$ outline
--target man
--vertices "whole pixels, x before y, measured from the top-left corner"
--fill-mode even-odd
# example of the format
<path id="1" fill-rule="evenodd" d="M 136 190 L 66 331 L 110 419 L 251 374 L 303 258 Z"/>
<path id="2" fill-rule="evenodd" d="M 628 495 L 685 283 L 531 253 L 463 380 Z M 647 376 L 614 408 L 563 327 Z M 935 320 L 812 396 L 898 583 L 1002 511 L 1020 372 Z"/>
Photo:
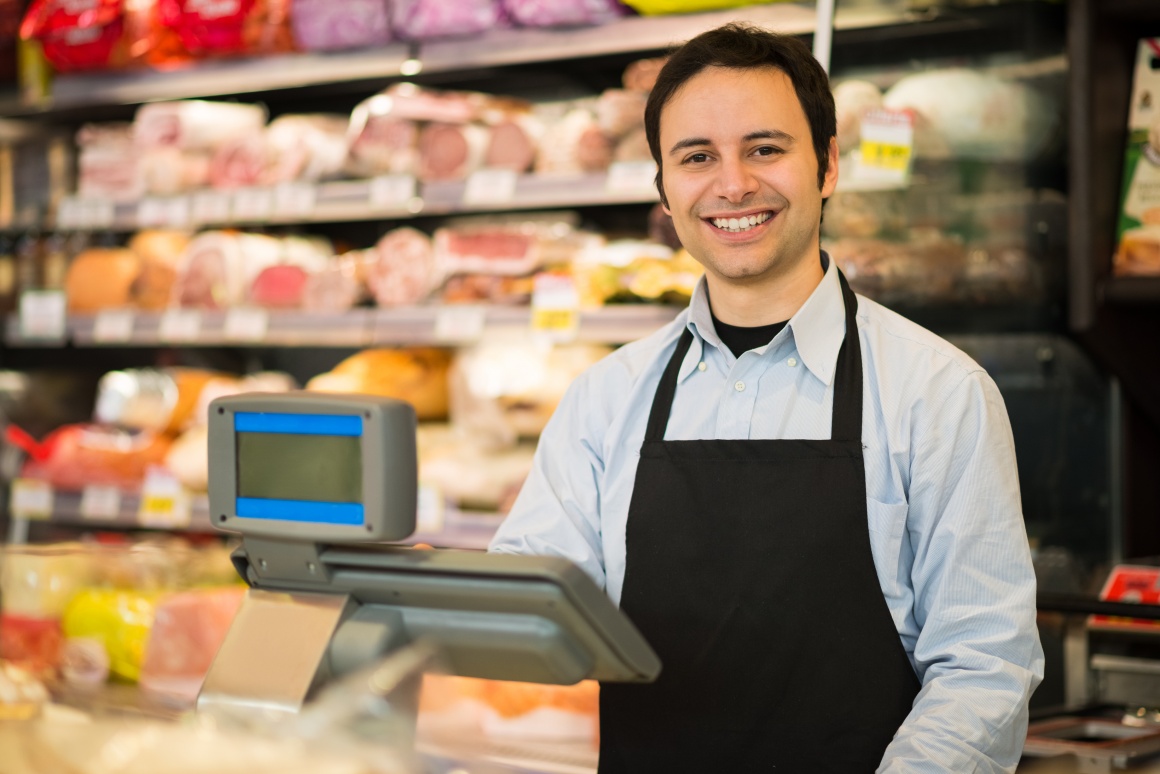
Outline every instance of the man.
<path id="1" fill-rule="evenodd" d="M 600 580 L 656 650 L 664 667 L 655 685 L 602 685 L 600 772 L 1011 772 L 1022 751 L 1029 696 L 1042 677 L 1042 655 L 1035 624 L 1034 581 L 1023 523 L 1011 431 L 1000 394 L 983 370 L 950 344 L 851 291 L 819 244 L 821 208 L 839 177 L 834 106 L 826 75 L 800 41 L 733 24 L 700 35 L 673 53 L 649 99 L 645 121 L 662 201 L 687 249 L 706 269 L 687 310 L 658 333 L 620 349 L 576 380 L 541 438 L 533 472 L 491 546 L 494 551 L 563 555 Z"/>

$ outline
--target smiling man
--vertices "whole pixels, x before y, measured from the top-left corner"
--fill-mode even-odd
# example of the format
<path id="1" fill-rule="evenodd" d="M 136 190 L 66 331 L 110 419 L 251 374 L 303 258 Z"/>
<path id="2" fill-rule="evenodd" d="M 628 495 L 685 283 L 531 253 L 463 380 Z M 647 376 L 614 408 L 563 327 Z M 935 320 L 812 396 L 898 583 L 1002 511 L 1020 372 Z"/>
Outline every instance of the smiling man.
<path id="1" fill-rule="evenodd" d="M 1013 771 L 1023 746 L 1029 696 L 1042 677 L 1043 659 L 1035 624 L 1035 586 L 1021 512 L 1013 442 L 1001 396 L 986 372 L 953 346 L 869 300 L 855 295 L 818 243 L 822 206 L 839 179 L 834 106 L 825 73 L 799 40 L 731 24 L 700 35 L 672 54 L 649 99 L 645 120 L 661 198 L 685 247 L 706 269 L 687 310 L 658 333 L 620 349 L 575 381 L 541 438 L 533 471 L 491 550 L 561 555 L 578 563 L 603 584 L 658 652 L 664 669 L 655 685 L 602 685 L 600 772 L 988 772 Z"/>

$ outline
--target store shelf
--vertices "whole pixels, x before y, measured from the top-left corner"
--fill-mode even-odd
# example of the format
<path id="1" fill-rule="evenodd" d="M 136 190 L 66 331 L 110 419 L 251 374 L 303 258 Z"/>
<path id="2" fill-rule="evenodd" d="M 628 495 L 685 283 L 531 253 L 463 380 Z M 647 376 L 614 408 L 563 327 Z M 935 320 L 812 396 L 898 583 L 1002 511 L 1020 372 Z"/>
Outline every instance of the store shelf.
<path id="1" fill-rule="evenodd" d="M 1104 300 L 1109 303 L 1128 305 L 1160 305 L 1160 277 L 1114 277 L 1105 280 L 1102 286 Z"/>
<path id="2" fill-rule="evenodd" d="M 180 345 L 188 346 L 361 347 L 376 345 L 449 345 L 470 343 L 490 333 L 530 331 L 533 321 L 529 307 L 493 307 L 477 305 L 406 307 L 391 309 L 356 309 L 340 314 L 238 309 L 226 311 L 172 310 L 164 313 L 111 310 L 95 315 L 72 315 L 67 318 L 65 340 L 22 338 L 19 318 L 12 314 L 7 320 L 5 342 L 12 347 L 59 347 L 69 343 L 79 347 Z M 611 306 L 578 313 L 576 329 L 552 334 L 555 339 L 595 343 L 620 344 L 645 336 L 671 321 L 680 310 L 673 307 L 640 304 Z"/>
<path id="3" fill-rule="evenodd" d="M 62 75 L 55 78 L 51 100 L 33 105 L 8 99 L 0 104 L 4 116 L 43 116 L 95 105 L 128 105 L 160 100 L 231 95 L 402 77 L 403 63 L 417 59 L 421 75 L 473 71 L 485 68 L 663 50 L 710 28 L 732 21 L 745 21 L 790 34 L 812 34 L 816 15 L 812 3 L 775 3 L 708 13 L 650 17 L 629 17 L 603 26 L 553 29 L 505 29 L 472 37 L 411 44 L 398 43 L 371 50 L 333 53 L 305 53 L 263 58 L 200 63 L 178 70 Z M 839 9 L 834 23 L 837 30 L 869 28 L 910 22 L 916 18 L 896 9 Z M 413 61 L 407 72 L 416 75 Z"/>
<path id="4" fill-rule="evenodd" d="M 54 227 L 63 230 L 130 230 L 153 227 L 181 228 L 240 225 L 270 225 L 400 219 L 429 215 L 567 207 L 615 205 L 656 202 L 658 198 L 653 182 L 656 166 L 650 162 L 624 162 L 615 165 L 606 173 L 572 176 L 519 175 L 503 170 L 483 170 L 465 181 L 418 184 L 411 176 L 386 176 L 378 178 L 243 189 L 235 191 L 200 191 L 181 196 L 149 197 L 140 201 L 115 203 L 110 200 L 69 197 L 62 202 Z"/>

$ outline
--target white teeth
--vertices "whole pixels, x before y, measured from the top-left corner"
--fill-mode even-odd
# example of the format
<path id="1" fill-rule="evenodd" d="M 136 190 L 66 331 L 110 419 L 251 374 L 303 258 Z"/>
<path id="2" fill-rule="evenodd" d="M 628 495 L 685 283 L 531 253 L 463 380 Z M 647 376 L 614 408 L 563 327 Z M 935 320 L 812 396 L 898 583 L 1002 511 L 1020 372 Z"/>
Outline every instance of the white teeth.
<path id="1" fill-rule="evenodd" d="M 748 230 L 756 226 L 769 220 L 772 214 L 768 212 L 764 212 L 759 214 L 740 218 L 716 218 L 712 220 L 713 225 L 719 229 L 735 233 Z"/>

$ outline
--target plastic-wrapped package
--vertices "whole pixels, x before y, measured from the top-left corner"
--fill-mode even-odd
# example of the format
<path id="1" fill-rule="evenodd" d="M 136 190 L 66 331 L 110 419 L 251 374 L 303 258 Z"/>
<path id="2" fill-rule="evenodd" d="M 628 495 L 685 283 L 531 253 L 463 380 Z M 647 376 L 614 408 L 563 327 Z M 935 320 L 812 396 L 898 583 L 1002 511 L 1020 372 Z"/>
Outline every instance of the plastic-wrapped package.
<path id="1" fill-rule="evenodd" d="M 630 132 L 643 127 L 645 106 L 647 101 L 647 93 L 622 89 L 608 89 L 602 93 L 596 104 L 596 113 L 598 125 L 609 136 L 618 140 Z"/>
<path id="2" fill-rule="evenodd" d="M 268 185 L 294 181 L 316 181 L 340 176 L 348 155 L 347 138 L 349 118 L 343 115 L 321 114 L 287 114 L 274 119 L 266 128 L 265 140 L 272 157 L 263 182 Z"/>
<path id="3" fill-rule="evenodd" d="M 89 248 L 75 256 L 66 273 L 65 286 L 69 311 L 75 313 L 93 313 L 106 309 L 126 307 L 131 305 L 134 287 L 141 272 L 142 262 L 137 253 L 125 248 Z"/>
<path id="4" fill-rule="evenodd" d="M 544 138 L 546 130 L 542 122 L 529 112 L 514 112 L 491 125 L 488 145 L 483 160 L 483 166 L 489 169 L 508 169 L 521 173 L 530 170 L 534 165 L 540 143 Z"/>
<path id="5" fill-rule="evenodd" d="M 414 405 L 419 420 L 437 420 L 446 417 L 448 410 L 448 370 L 452 359 L 446 350 L 431 348 L 411 348 L 407 349 L 369 349 L 351 356 L 334 367 L 331 371 L 318 375 L 308 382 L 306 389 L 320 392 L 359 393 L 384 396 L 406 401 Z"/>
<path id="6" fill-rule="evenodd" d="M 324 268 L 332 252 L 325 240 L 303 240 L 312 248 L 292 253 L 288 250 L 286 241 L 264 235 L 223 231 L 206 231 L 193 238 L 182 258 L 172 295 L 171 305 L 198 308 L 226 308 L 244 303 L 254 281 L 265 268 L 284 263 L 292 263 L 310 271 Z"/>
<path id="7" fill-rule="evenodd" d="M 844 153 L 857 149 L 860 143 L 862 119 L 868 111 L 880 108 L 882 104 L 882 92 L 875 84 L 860 80 L 848 80 L 840 83 L 833 90 L 837 122 L 837 138 L 840 151 Z"/>
<path id="8" fill-rule="evenodd" d="M 586 108 L 576 108 L 551 125 L 547 134 L 553 141 L 542 145 L 536 163 L 536 172 L 542 174 L 578 175 L 605 171 L 612 162 L 615 146 L 614 138 L 602 129 L 594 113 Z"/>
<path id="9" fill-rule="evenodd" d="M 391 27 L 397 36 L 405 39 L 420 40 L 447 37 L 460 37 L 474 35 L 509 24 L 500 0 L 393 0 L 391 7 Z"/>
<path id="10" fill-rule="evenodd" d="M 77 592 L 66 607 L 62 619 L 63 632 L 67 638 L 99 641 L 109 657 L 110 674 L 134 682 L 139 678 L 146 644 L 154 619 L 159 596 L 157 592 L 128 589 L 87 588 Z"/>
<path id="11" fill-rule="evenodd" d="M 418 176 L 423 181 L 463 180 L 480 167 L 488 150 L 491 136 L 489 128 L 476 123 L 450 124 L 433 122 L 426 125 L 419 131 L 418 150 L 419 157 Z"/>
<path id="12" fill-rule="evenodd" d="M 0 658 L 38 675 L 50 675 L 58 664 L 63 641 L 60 619 L 71 598 L 91 577 L 92 567 L 90 555 L 81 545 L 73 543 L 42 546 L 12 545 L 0 548 Z"/>
<path id="13" fill-rule="evenodd" d="M 158 0 L 162 23 L 176 31 L 186 49 L 197 56 L 208 56 L 281 53 L 293 50 L 293 35 L 290 24 L 290 0 L 219 0 L 210 4 L 199 0 Z"/>
<path id="14" fill-rule="evenodd" d="M 502 0 L 504 8 L 513 21 L 521 26 L 540 27 L 598 25 L 613 21 L 628 13 L 628 9 L 616 0 Z"/>
<path id="15" fill-rule="evenodd" d="M 121 0 L 35 0 L 26 13 L 20 28 L 21 37 L 28 40 L 35 39 L 41 42 L 46 59 L 60 72 L 107 69 L 125 64 L 128 58 L 123 43 L 124 21 Z"/>
<path id="16" fill-rule="evenodd" d="M 260 133 L 266 122 L 266 110 L 259 105 L 198 100 L 147 103 L 137 109 L 133 123 L 134 141 L 141 149 L 172 147 L 190 151 L 198 150 L 211 151 L 232 139 Z"/>
<path id="17" fill-rule="evenodd" d="M 177 277 L 179 263 L 190 242 L 190 235 L 185 231 L 145 229 L 139 232 L 130 239 L 128 246 L 141 260 L 141 268 L 132 288 L 132 300 L 135 307 L 148 310 L 161 310 L 167 306 Z"/>
<path id="18" fill-rule="evenodd" d="M 111 486 L 130 491 L 139 489 L 150 466 L 161 464 L 171 443 L 167 436 L 151 431 L 132 431 L 104 426 L 81 424 L 61 427 L 49 434 L 39 445 L 39 450 L 25 465 L 23 473 L 25 477 L 46 481 L 56 489 L 66 491 L 79 491 L 90 485 Z"/>
<path id="19" fill-rule="evenodd" d="M 193 421 L 205 422 L 202 395 L 213 383 L 228 377 L 217 372 L 200 369 L 175 367 L 166 369 L 125 369 L 108 372 L 100 379 L 94 413 L 95 419 L 99 422 L 126 428 L 172 433 L 181 430 Z"/>
<path id="20" fill-rule="evenodd" d="M 437 258 L 431 239 L 426 235 L 410 227 L 400 227 L 385 234 L 374 247 L 364 253 L 363 266 L 367 283 L 378 305 L 386 307 L 416 304 L 424 300 L 442 284 L 445 274 Z"/>
<path id="21" fill-rule="evenodd" d="M 367 296 L 369 292 L 360 270 L 363 263 L 369 260 L 363 256 L 374 251 L 356 251 L 333 257 L 325 268 L 309 276 L 303 289 L 302 308 L 307 311 L 325 313 L 339 313 L 344 312 L 358 305 Z"/>
<path id="22" fill-rule="evenodd" d="M 308 51 L 328 51 L 360 48 L 384 45 L 391 40 L 387 0 L 348 0 L 338 3 L 327 0 L 293 0 L 292 23 L 297 48 Z"/>
<path id="23" fill-rule="evenodd" d="M 144 193 L 143 180 L 138 162 L 138 152 L 133 143 L 132 125 L 128 123 L 85 124 L 77 133 L 77 194 L 83 198 L 108 199 L 116 201 L 130 201 L 138 199 Z"/>
<path id="24" fill-rule="evenodd" d="M 602 241 L 599 237 L 575 228 L 577 219 L 572 213 L 512 217 L 460 218 L 435 231 L 434 240 L 436 259 L 441 270 L 448 274 L 476 274 L 510 276 L 526 275 L 546 266 L 570 264 L 584 249 Z"/>

